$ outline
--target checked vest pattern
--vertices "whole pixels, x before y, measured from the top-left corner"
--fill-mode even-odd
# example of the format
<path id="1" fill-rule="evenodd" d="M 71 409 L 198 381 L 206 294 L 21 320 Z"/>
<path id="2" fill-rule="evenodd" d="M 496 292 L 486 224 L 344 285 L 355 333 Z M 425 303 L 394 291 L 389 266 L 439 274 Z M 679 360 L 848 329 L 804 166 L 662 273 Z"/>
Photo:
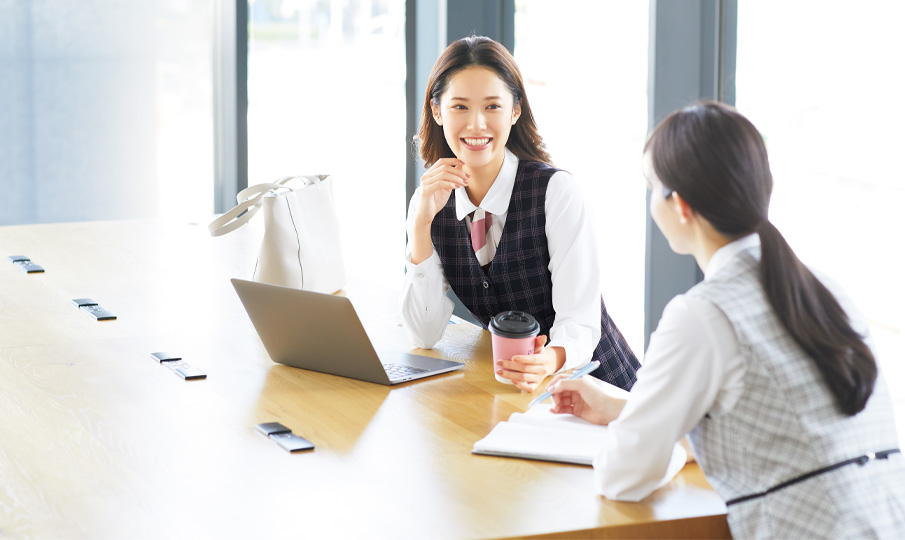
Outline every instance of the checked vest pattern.
<path id="1" fill-rule="evenodd" d="M 865 409 L 854 417 L 841 414 L 815 365 L 785 330 L 766 298 L 759 280 L 759 249 L 753 248 L 737 255 L 729 265 L 690 290 L 687 296 L 710 301 L 724 313 L 735 331 L 746 366 L 741 397 L 731 410 L 719 416 L 703 418 L 690 435 L 694 453 L 710 484 L 725 501 L 764 491 L 801 475 L 860 455 L 899 447 L 890 394 L 881 373 Z M 905 459 L 900 453 L 860 465 L 850 465 L 729 507 L 728 520 L 733 538 L 902 538 L 905 533 Z M 829 280 L 821 279 L 851 316 L 858 312 L 849 299 Z"/>
<path id="2" fill-rule="evenodd" d="M 485 272 L 476 258 L 469 229 L 464 220 L 458 220 L 456 215 L 455 192 L 434 219 L 431 229 L 431 237 L 450 286 L 465 306 L 486 329 L 492 317 L 502 311 L 519 310 L 532 314 L 540 324 L 542 334 L 548 335 L 555 318 L 552 299 L 552 282 L 549 267 L 550 257 L 547 244 L 545 211 L 546 191 L 549 180 L 557 170 L 543 163 L 520 160 L 503 233 L 493 259 Z M 634 384 L 640 364 L 608 313 L 601 298 L 601 338 L 591 357 L 602 365 L 591 375 L 627 390 Z"/>

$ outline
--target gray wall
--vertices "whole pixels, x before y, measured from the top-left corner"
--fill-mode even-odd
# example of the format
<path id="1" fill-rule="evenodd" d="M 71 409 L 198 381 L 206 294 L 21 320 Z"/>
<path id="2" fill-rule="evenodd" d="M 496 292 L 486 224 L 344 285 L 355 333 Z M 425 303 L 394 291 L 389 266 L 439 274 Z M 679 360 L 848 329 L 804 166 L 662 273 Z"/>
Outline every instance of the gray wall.
<path id="1" fill-rule="evenodd" d="M 7 0 L 0 2 L 0 148 L 0 179 L 4 195 L 0 200 L 0 224 L 121 218 L 152 215 L 156 208 L 155 69 L 156 14 L 154 1 L 133 3 L 87 0 L 78 3 Z"/>
<path id="2" fill-rule="evenodd" d="M 734 104 L 737 0 L 686 0 L 679 2 L 668 0 L 651 0 L 648 97 L 649 107 L 649 130 L 651 130 L 672 111 L 702 99 L 712 99 Z M 676 255 L 669 247 L 668 242 L 653 222 L 648 210 L 646 232 L 645 295 L 645 350 L 666 306 L 674 296 L 683 293 L 703 279 L 703 275 L 691 255 Z"/>
<path id="3" fill-rule="evenodd" d="M 17 224 L 114 219 L 173 215 L 193 209 L 196 216 L 213 207 L 211 182 L 213 178 L 213 108 L 212 93 L 213 5 L 224 0 L 0 0 L 0 193 L 0 224 Z"/>

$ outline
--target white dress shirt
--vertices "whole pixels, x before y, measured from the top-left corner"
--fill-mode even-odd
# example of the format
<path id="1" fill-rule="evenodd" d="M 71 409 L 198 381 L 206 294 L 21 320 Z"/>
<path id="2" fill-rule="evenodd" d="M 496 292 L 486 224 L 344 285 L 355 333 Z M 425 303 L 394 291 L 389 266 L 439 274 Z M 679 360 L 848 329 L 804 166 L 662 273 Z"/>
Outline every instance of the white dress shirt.
<path id="1" fill-rule="evenodd" d="M 707 300 L 679 295 L 666 306 L 656 331 L 652 334 L 643 365 L 620 416 L 610 424 L 607 444 L 594 461 L 595 479 L 599 492 L 610 499 L 637 501 L 647 496 L 662 482 L 675 444 L 691 431 L 706 413 L 715 418 L 732 410 L 742 395 L 746 367 L 734 329 L 722 311 Z M 722 247 L 712 257 L 705 272 L 705 280 L 715 275 L 743 251 L 760 246 L 760 236 L 751 234 Z M 853 304 L 846 307 L 853 330 L 865 337 L 865 343 L 874 351 L 867 321 Z M 831 277 L 810 269 L 822 283 L 832 285 Z"/>
<path id="2" fill-rule="evenodd" d="M 737 338 L 729 320 L 713 303 L 679 294 L 665 308 L 656 330 L 651 336 L 642 369 L 620 416 L 610 424 L 607 444 L 594 461 L 595 479 L 599 492 L 610 499 L 638 501 L 650 494 L 663 480 L 675 444 L 691 431 L 705 414 L 715 417 L 732 409 L 742 393 L 745 366 Z M 705 272 L 705 280 L 719 271 L 738 253 L 752 246 L 760 245 L 759 235 L 752 234 L 731 243 L 718 250 L 711 259 Z"/>
<path id="3" fill-rule="evenodd" d="M 556 314 L 547 346 L 563 347 L 567 355 L 563 370 L 587 364 L 601 337 L 600 272 L 594 228 L 577 182 L 568 172 L 558 171 L 549 180 L 545 199 L 546 231 L 550 262 L 548 267 L 552 277 L 552 302 Z M 406 272 L 402 300 L 403 320 L 413 343 L 420 348 L 432 348 L 442 337 L 453 311 L 453 303 L 446 295 L 450 287 L 436 251 L 427 259 L 416 265 L 411 263 L 411 242 L 414 220 L 420 199 L 420 186 L 410 201 L 406 226 L 409 240 L 406 250 Z M 498 246 L 506 218 L 518 165 L 518 158 L 506 148 L 502 169 L 479 207 L 494 215 L 489 240 Z M 455 197 L 457 218 L 470 225 L 470 214 L 477 208 L 470 200 L 464 188 L 457 188 Z"/>

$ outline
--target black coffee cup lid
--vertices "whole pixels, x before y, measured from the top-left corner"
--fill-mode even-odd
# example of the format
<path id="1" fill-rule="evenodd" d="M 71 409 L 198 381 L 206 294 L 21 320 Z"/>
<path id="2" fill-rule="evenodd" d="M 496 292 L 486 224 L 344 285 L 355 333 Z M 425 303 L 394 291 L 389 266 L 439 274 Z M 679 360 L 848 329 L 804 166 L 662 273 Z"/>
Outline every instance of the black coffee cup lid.
<path id="1" fill-rule="evenodd" d="M 539 324 L 533 316 L 527 313 L 520 311 L 504 311 L 492 318 L 489 325 L 489 330 L 493 333 L 502 337 L 515 338 L 523 338 L 531 335 L 535 335 L 539 332 L 540 328 Z"/>

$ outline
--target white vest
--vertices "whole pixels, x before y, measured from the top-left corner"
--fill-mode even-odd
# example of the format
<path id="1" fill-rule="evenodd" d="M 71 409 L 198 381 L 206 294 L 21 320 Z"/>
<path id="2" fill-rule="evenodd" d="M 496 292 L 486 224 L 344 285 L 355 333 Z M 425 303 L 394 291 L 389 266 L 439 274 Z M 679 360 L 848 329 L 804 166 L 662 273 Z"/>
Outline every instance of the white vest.
<path id="1" fill-rule="evenodd" d="M 801 475 L 856 457 L 899 447 L 891 400 L 881 373 L 865 409 L 854 417 L 841 414 L 814 363 L 785 330 L 765 296 L 758 277 L 759 247 L 738 254 L 728 265 L 686 294 L 710 301 L 726 315 L 737 336 L 746 369 L 741 397 L 731 410 L 714 418 L 705 417 L 690 434 L 695 455 L 712 486 L 725 501 L 762 492 Z M 905 459 L 901 453 L 862 464 L 852 464 L 808 479 L 763 496 L 729 506 L 728 522 L 734 538 L 905 538 Z M 830 289 L 851 318 L 857 315 L 850 301 L 841 291 Z"/>

